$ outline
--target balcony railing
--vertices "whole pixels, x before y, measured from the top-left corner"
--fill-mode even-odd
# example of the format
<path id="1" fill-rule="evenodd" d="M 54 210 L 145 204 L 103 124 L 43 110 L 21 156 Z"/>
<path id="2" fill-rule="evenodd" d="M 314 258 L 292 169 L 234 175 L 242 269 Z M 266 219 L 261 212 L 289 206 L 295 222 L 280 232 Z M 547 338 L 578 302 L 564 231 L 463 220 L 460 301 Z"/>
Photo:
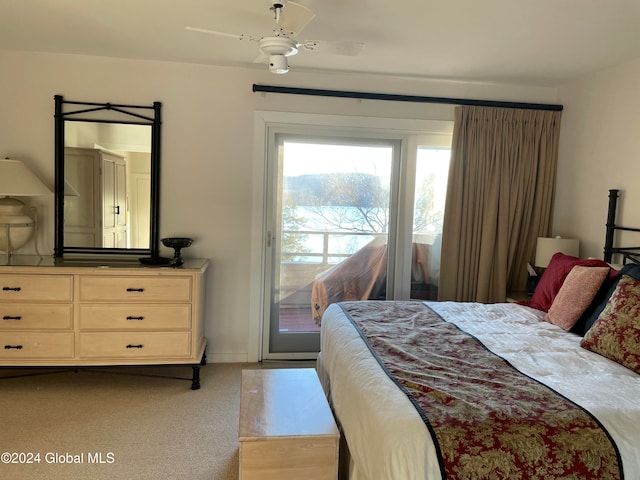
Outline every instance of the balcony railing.
<path id="1" fill-rule="evenodd" d="M 321 232 L 312 230 L 283 230 L 283 239 L 287 236 L 295 236 L 302 237 L 299 243 L 304 243 L 310 251 L 295 251 L 283 250 L 281 253 L 281 259 L 293 259 L 291 260 L 284 260 L 280 263 L 287 264 L 305 264 L 322 265 L 327 266 L 336 264 L 347 258 L 371 241 L 377 238 L 387 238 L 387 233 L 324 231 Z M 349 244 L 345 246 L 345 240 L 352 238 Z M 308 237 L 321 237 L 316 240 Z"/>

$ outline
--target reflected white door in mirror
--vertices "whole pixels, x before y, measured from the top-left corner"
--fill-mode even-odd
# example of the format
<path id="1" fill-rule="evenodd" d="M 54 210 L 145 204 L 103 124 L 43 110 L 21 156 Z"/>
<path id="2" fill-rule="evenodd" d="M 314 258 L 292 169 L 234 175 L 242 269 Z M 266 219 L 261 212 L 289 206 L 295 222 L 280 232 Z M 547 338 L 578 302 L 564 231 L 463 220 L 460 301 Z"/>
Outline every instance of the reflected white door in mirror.
<path id="1" fill-rule="evenodd" d="M 65 241 L 68 246 L 81 247 L 130 248 L 129 233 L 129 217 L 138 218 L 137 212 L 131 212 L 127 202 L 127 158 L 123 155 L 101 149 L 65 147 L 65 188 L 70 187 L 74 193 L 64 195 L 64 219 Z"/>

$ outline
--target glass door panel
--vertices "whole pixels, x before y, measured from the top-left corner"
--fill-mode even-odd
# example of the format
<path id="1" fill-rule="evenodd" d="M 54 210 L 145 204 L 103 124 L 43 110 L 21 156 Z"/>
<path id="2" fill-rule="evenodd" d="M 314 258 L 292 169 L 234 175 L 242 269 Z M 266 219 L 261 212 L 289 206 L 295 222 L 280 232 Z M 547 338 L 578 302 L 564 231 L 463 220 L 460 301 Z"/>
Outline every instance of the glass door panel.
<path id="1" fill-rule="evenodd" d="M 278 148 L 278 161 L 276 178 L 274 232 L 272 236 L 271 286 L 269 313 L 269 352 L 317 352 L 319 348 L 319 320 L 328 304 L 339 301 L 387 297 L 387 248 L 390 226 L 392 171 L 398 149 L 394 143 L 369 140 L 311 139 L 289 135 L 277 135 L 276 140 Z"/>
<path id="2" fill-rule="evenodd" d="M 411 287 L 410 298 L 424 300 L 437 300 L 440 266 L 440 258 L 442 231 L 448 174 L 450 159 L 450 149 L 420 146 L 417 150 L 416 163 L 412 247 Z"/>

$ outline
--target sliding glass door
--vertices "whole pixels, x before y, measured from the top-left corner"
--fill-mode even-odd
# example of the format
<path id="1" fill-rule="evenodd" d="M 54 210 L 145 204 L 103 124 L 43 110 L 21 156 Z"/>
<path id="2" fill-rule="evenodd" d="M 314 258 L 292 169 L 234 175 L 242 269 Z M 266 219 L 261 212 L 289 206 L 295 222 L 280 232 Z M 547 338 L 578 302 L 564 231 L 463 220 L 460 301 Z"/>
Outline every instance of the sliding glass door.
<path id="1" fill-rule="evenodd" d="M 366 135 L 344 135 L 337 131 L 326 134 L 274 131 L 269 137 L 266 221 L 265 284 L 265 332 L 263 346 L 263 358 L 313 358 L 319 350 L 319 325 L 322 314 L 331 303 L 348 300 L 408 298 L 425 299 L 436 298 L 439 254 L 439 236 L 441 232 L 448 163 L 448 144 L 441 147 L 425 144 L 417 137 L 383 138 L 372 132 Z"/>
<path id="2" fill-rule="evenodd" d="M 269 351 L 273 352 L 318 351 L 320 316 L 331 302 L 349 298 L 386 298 L 387 247 L 390 227 L 392 170 L 398 156 L 398 143 L 363 139 L 311 138 L 295 135 L 276 135 L 277 160 L 273 173 L 273 206 L 271 268 Z"/>

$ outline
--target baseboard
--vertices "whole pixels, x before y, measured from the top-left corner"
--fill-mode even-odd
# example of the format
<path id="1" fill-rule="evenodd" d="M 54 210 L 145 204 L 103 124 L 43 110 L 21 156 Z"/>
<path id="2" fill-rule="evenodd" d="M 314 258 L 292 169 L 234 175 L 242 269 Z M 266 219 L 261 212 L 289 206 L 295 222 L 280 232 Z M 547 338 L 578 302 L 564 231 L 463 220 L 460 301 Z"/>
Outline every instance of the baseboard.
<path id="1" fill-rule="evenodd" d="M 211 353 L 207 352 L 207 363 L 248 363 L 248 353 Z"/>

